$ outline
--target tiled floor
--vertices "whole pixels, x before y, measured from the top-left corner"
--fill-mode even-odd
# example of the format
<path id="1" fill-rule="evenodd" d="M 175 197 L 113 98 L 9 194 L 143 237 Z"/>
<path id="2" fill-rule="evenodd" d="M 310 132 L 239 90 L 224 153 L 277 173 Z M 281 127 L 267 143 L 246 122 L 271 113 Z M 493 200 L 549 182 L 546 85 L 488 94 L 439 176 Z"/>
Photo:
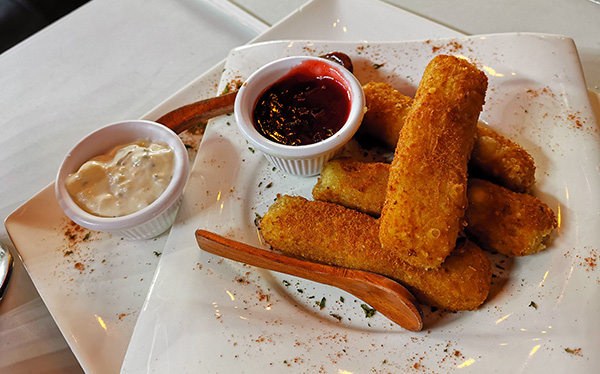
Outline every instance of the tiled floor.
<path id="1" fill-rule="evenodd" d="M 2 53 L 20 42 L 40 30 L 84 4 L 90 0 L 0 0 L 0 53 Z"/>

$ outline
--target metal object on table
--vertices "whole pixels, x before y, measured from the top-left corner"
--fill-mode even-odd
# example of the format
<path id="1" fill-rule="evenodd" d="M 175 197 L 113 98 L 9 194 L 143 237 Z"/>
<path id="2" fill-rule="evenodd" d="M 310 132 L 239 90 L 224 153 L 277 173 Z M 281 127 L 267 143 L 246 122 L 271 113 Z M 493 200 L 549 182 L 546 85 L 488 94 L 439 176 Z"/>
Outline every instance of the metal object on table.
<path id="1" fill-rule="evenodd" d="M 0 301 L 1 301 L 7 288 L 9 281 L 13 265 L 13 259 L 11 254 L 5 249 L 4 245 L 0 242 Z"/>

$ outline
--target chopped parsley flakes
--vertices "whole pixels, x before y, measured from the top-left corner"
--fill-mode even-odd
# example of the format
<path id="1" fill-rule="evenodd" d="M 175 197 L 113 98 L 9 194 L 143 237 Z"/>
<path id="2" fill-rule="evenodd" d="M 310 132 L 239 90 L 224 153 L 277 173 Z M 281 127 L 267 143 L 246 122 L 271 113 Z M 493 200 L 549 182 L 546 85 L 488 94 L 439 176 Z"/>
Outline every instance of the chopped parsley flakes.
<path id="1" fill-rule="evenodd" d="M 532 308 L 538 309 L 538 305 L 533 301 L 531 301 L 529 305 L 529 307 L 534 307 Z"/>
<path id="2" fill-rule="evenodd" d="M 326 304 L 326 298 L 324 297 L 319 301 L 321 302 L 316 302 L 316 306 L 317 304 L 321 310 L 322 309 L 325 308 Z"/>
<path id="3" fill-rule="evenodd" d="M 376 311 L 374 308 L 370 308 L 367 304 L 361 304 L 361 308 L 365 311 L 365 316 L 366 318 L 370 318 L 373 317 Z"/>

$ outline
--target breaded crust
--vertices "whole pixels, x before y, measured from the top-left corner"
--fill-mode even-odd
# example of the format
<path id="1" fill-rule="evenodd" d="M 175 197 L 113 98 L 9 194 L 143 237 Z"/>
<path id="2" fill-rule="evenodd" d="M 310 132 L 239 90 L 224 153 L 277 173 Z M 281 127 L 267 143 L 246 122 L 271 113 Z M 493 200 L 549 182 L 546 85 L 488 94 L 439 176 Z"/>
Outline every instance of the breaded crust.
<path id="1" fill-rule="evenodd" d="M 533 157 L 519 145 L 494 131 L 480 126 L 477 130 L 477 140 L 473 149 L 469 170 L 472 174 L 476 174 L 482 178 L 487 179 L 516 192 L 529 192 L 535 183 L 535 171 L 536 169 Z"/>
<path id="2" fill-rule="evenodd" d="M 403 95 L 387 83 L 370 82 L 363 86 L 367 110 L 365 114 L 359 131 L 365 133 L 382 142 L 390 148 L 395 148 L 399 137 L 400 131 L 403 126 L 412 104 L 412 98 Z"/>
<path id="3" fill-rule="evenodd" d="M 518 144 L 506 138 L 490 128 L 478 126 L 477 133 L 469 165 L 469 173 L 491 181 L 517 192 L 529 192 L 535 182 L 535 164 L 531 155 Z M 360 131 L 380 141 L 388 147 L 393 149 L 397 144 L 400 132 L 413 102 L 412 98 L 403 95 L 387 83 L 370 82 L 363 86 L 367 108 Z"/>
<path id="4" fill-rule="evenodd" d="M 413 104 L 402 129 L 391 166 L 385 201 L 380 220 L 379 238 L 384 248 L 399 251 L 410 265 L 426 268 L 438 268 L 453 249 L 463 224 L 463 218 L 467 205 L 467 166 L 475 138 L 478 118 L 483 106 L 487 87 L 487 78 L 484 73 L 465 60 L 452 56 L 441 55 L 434 58 L 426 68 Z"/>
<path id="5" fill-rule="evenodd" d="M 487 181 L 476 179 L 469 179 L 468 190 L 469 207 L 466 213 L 467 226 L 465 230 L 470 238 L 483 247 L 490 251 L 502 253 L 511 256 L 524 256 L 536 253 L 545 249 L 545 241 L 557 226 L 557 220 L 552 210 L 538 199 L 528 194 L 517 193 Z"/>
<path id="6" fill-rule="evenodd" d="M 427 270 L 408 265 L 399 255 L 398 251 L 382 249 L 378 237 L 379 228 L 378 220 L 365 214 L 335 204 L 284 195 L 274 203 L 260 221 L 260 229 L 263 237 L 273 248 L 289 255 L 331 265 L 374 272 L 396 279 L 409 288 L 421 303 L 449 310 L 473 310 L 483 303 L 489 292 L 492 273 L 489 258 L 474 244 L 469 242 L 449 256 L 446 262 L 438 269 Z"/>
<path id="7" fill-rule="evenodd" d="M 358 210 L 373 216 L 379 216 L 384 202 L 389 172 L 389 165 L 382 163 L 362 163 L 349 158 L 331 160 L 324 165 L 320 175 L 312 191 L 312 195 L 315 200 L 327 201 L 336 203 L 352 209 Z"/>
<path id="8" fill-rule="evenodd" d="M 553 211 L 538 198 L 527 194 L 517 193 L 492 183 L 476 179 L 469 179 L 467 193 L 469 204 L 465 214 L 467 236 L 485 250 L 504 254 L 511 257 L 529 255 L 545 249 L 545 242 L 558 224 Z M 323 166 L 322 176 L 313 189 L 313 199 L 339 204 L 376 217 L 380 215 L 383 204 L 389 170 L 389 165 L 382 163 L 364 163 L 348 158 L 331 160 Z M 363 183 L 370 183 L 370 188 L 364 188 Z"/>

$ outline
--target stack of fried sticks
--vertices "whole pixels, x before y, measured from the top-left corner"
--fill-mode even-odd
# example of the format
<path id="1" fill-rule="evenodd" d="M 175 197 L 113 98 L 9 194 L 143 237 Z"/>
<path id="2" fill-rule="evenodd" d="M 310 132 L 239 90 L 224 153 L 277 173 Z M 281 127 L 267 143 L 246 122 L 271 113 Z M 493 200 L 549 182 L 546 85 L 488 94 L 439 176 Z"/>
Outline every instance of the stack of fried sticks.
<path id="1" fill-rule="evenodd" d="M 441 54 L 428 64 L 414 99 L 404 96 L 385 83 L 370 83 L 364 86 L 367 108 L 361 131 L 374 137 L 395 150 L 392 163 L 364 163 L 348 158 L 332 160 L 325 165 L 313 190 L 313 200 L 288 195 L 280 196 L 260 221 L 260 230 L 266 242 L 283 253 L 317 262 L 378 273 L 400 281 L 410 289 L 422 304 L 454 311 L 477 309 L 489 295 L 492 273 L 489 257 L 481 249 L 510 256 L 525 256 L 543 250 L 548 237 L 558 224 L 551 208 L 529 193 L 535 181 L 535 167 L 533 159 L 523 148 L 492 130 L 478 126 L 478 119 L 484 103 L 487 81 L 486 75 L 466 60 Z"/>

